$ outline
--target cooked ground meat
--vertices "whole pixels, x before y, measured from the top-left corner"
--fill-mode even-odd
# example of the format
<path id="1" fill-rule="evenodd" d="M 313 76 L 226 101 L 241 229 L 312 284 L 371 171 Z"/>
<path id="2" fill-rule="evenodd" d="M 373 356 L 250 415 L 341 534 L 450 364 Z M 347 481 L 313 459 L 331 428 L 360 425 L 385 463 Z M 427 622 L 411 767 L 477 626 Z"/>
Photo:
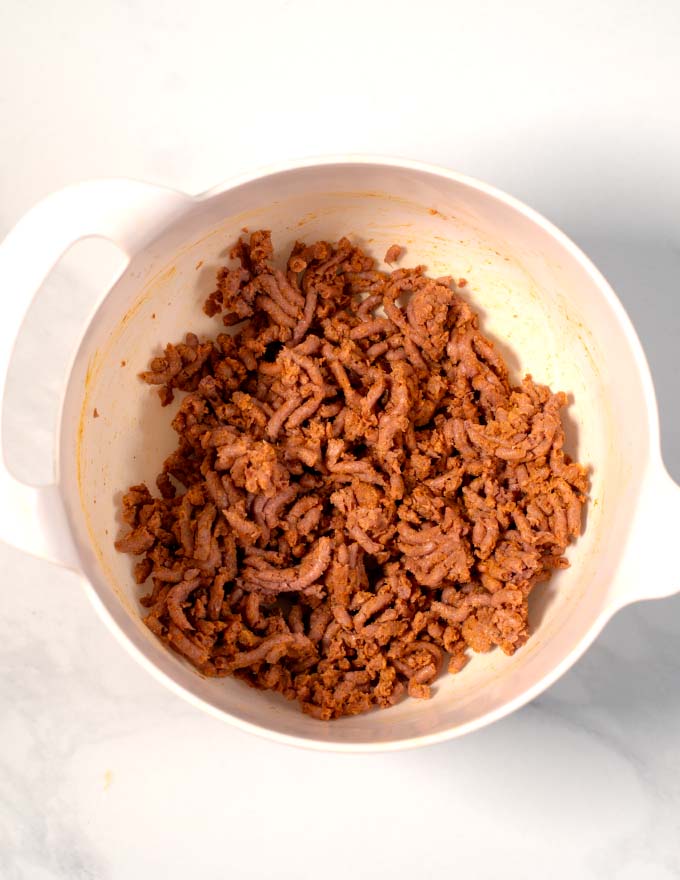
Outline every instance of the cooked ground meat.
<path id="1" fill-rule="evenodd" d="M 400 258 L 403 252 L 403 248 L 397 244 L 392 244 L 388 249 L 385 255 L 384 260 L 386 263 L 391 264 L 397 262 Z"/>
<path id="2" fill-rule="evenodd" d="M 141 599 L 148 627 L 207 676 L 234 675 L 256 688 L 276 690 L 316 718 L 327 719 L 392 705 L 406 695 L 426 699 L 447 655 L 450 674 L 462 670 L 469 650 L 515 652 L 528 638 L 528 599 L 534 585 L 567 564 L 564 549 L 579 534 L 588 481 L 585 469 L 565 455 L 560 411 L 568 399 L 527 377 L 512 386 L 504 360 L 480 331 L 477 318 L 450 278 L 428 278 L 422 266 L 377 272 L 373 259 L 348 240 L 294 245 L 284 272 L 275 267 L 270 233 L 261 229 L 235 245 L 204 310 L 236 330 L 202 342 L 190 332 L 183 342 L 169 343 L 141 377 L 158 390 L 163 406 L 179 391 L 184 395 L 172 424 L 179 438 L 176 450 L 163 462 L 155 497 L 146 485 L 131 486 L 121 504 L 127 531 L 115 545 L 120 551 L 143 556 L 133 570 L 137 583 L 151 582 L 151 591 Z M 393 245 L 385 259 L 397 259 L 402 249 Z"/>

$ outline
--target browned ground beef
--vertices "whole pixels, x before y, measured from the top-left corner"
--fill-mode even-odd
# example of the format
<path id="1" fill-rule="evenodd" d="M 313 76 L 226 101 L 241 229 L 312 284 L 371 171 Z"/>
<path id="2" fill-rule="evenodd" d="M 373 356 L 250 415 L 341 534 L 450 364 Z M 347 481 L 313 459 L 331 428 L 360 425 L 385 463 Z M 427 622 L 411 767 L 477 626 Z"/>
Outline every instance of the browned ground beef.
<path id="1" fill-rule="evenodd" d="M 467 649 L 486 652 L 496 645 L 510 655 L 528 639 L 527 602 L 533 586 L 567 563 L 564 549 L 579 533 L 588 480 L 585 469 L 564 455 L 560 410 L 567 398 L 527 378 L 511 386 L 504 360 L 478 329 L 478 319 L 448 278 L 429 279 L 422 266 L 385 273 L 375 269 L 374 260 L 344 238 L 337 243 L 295 244 L 284 272 L 274 266 L 270 233 L 259 230 L 232 248 L 232 264 L 222 269 L 204 310 L 237 330 L 203 342 L 191 333 L 153 360 L 143 379 L 157 387 L 164 406 L 178 390 L 185 393 L 172 424 L 179 438 L 176 450 L 164 461 L 154 497 L 146 485 L 131 486 L 123 500 L 123 517 L 129 531 L 115 544 L 120 551 L 141 555 L 134 574 L 140 585 L 150 579 L 151 591 L 141 599 L 148 628 L 208 676 L 234 675 L 254 686 L 298 699 L 304 711 L 323 719 L 389 706 L 406 694 L 426 698 L 448 655 L 448 670 L 456 674 L 467 662 Z"/>
<path id="2" fill-rule="evenodd" d="M 384 260 L 385 263 L 390 264 L 397 262 L 401 257 L 403 253 L 403 249 L 400 245 L 394 244 L 389 247 L 385 255 Z"/>

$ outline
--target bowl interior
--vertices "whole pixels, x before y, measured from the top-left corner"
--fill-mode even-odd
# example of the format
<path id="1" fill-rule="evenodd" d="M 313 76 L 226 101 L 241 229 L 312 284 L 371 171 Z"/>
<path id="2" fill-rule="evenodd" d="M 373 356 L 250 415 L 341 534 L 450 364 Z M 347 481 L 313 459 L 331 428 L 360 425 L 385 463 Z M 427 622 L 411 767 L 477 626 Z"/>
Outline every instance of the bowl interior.
<path id="1" fill-rule="evenodd" d="M 633 465 L 645 452 L 647 419 L 644 398 L 624 330 L 598 279 L 565 243 L 520 208 L 469 182 L 417 169 L 350 163 L 297 169 L 265 177 L 204 198 L 132 262 L 100 307 L 78 352 L 65 403 L 61 435 L 61 482 L 88 574 L 100 602 L 138 652 L 173 682 L 218 712 L 227 712 L 244 723 L 317 744 L 344 746 L 387 746 L 464 730 L 503 711 L 564 664 L 586 639 L 606 605 L 639 478 Z M 243 227 L 272 229 L 276 250 L 286 252 L 295 240 L 335 239 L 346 234 L 381 259 L 393 242 L 407 249 L 400 265 L 426 264 L 430 273 L 468 279 L 464 294 L 481 316 L 482 330 L 494 340 L 518 382 L 525 373 L 573 396 L 567 415 L 567 452 L 591 467 L 592 489 L 584 535 L 567 551 L 572 566 L 537 588 L 531 602 L 533 637 L 511 658 L 496 650 L 474 658 L 460 675 L 440 677 L 430 702 L 408 700 L 387 711 L 325 723 L 303 716 L 296 705 L 231 680 L 202 680 L 182 659 L 161 647 L 140 622 L 139 589 L 131 579 L 132 560 L 114 551 L 113 542 L 121 527 L 118 508 L 121 492 L 134 482 L 147 481 L 150 486 L 176 440 L 169 423 L 177 404 L 162 410 L 156 394 L 137 377 L 167 341 L 178 341 L 188 331 L 211 336 L 222 330 L 220 321 L 205 317 L 200 306 L 214 286 L 215 273 Z M 620 415 L 622 405 L 639 407 L 640 431 L 632 432 Z"/>

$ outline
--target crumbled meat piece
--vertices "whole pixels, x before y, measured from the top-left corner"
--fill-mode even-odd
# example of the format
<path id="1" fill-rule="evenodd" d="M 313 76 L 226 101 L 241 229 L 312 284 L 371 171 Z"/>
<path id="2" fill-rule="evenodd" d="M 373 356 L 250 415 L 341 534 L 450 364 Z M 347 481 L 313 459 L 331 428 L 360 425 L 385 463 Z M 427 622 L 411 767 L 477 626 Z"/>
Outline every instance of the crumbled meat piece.
<path id="1" fill-rule="evenodd" d="M 392 264 L 398 261 L 402 255 L 403 251 L 402 247 L 396 244 L 389 247 L 385 255 L 384 260 L 387 264 Z"/>
<path id="2" fill-rule="evenodd" d="M 191 332 L 152 360 L 142 379 L 157 388 L 163 406 L 183 395 L 172 425 L 179 439 L 156 480 L 157 497 L 142 483 L 124 493 L 120 512 L 126 528 L 115 548 L 140 557 L 133 569 L 135 582 L 151 586 L 140 600 L 148 629 L 207 676 L 233 675 L 250 685 L 298 700 L 304 712 L 323 720 L 393 705 L 406 696 L 428 699 L 441 669 L 460 673 L 472 652 L 515 651 L 528 639 L 528 599 L 534 586 L 567 563 L 564 550 L 579 534 L 588 485 L 587 471 L 563 452 L 564 434 L 560 413 L 567 399 L 530 379 L 512 386 L 504 360 L 480 331 L 477 316 L 456 292 L 466 281 L 427 277 L 422 266 L 385 272 L 348 240 L 294 245 L 283 272 L 275 266 L 271 233 L 262 229 L 237 242 L 203 309 L 235 331 L 202 342 Z M 393 244 L 384 256 L 387 263 L 399 261 L 403 248 Z"/>

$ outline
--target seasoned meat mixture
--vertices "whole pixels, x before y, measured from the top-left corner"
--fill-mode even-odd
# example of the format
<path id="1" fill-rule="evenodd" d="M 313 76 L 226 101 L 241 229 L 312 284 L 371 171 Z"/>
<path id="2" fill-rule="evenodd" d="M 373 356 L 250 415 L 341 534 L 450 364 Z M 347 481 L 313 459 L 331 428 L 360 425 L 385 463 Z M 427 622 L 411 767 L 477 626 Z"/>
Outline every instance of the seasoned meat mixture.
<path id="1" fill-rule="evenodd" d="M 295 244 L 282 271 L 274 260 L 270 233 L 261 229 L 236 244 L 203 308 L 232 331 L 202 341 L 190 332 L 183 342 L 169 343 L 141 377 L 157 388 L 162 406 L 183 395 L 172 425 L 179 441 L 156 480 L 156 493 L 143 484 L 130 487 L 121 504 L 126 530 L 116 549 L 138 556 L 135 579 L 151 589 L 141 600 L 148 629 L 207 676 L 235 676 L 257 688 L 277 691 L 320 720 L 392 705 L 405 696 L 427 698 L 442 668 L 459 673 L 472 651 L 513 653 L 529 638 L 527 600 L 535 585 L 566 565 L 565 548 L 579 534 L 588 483 L 586 470 L 564 454 L 560 411 L 568 399 L 527 377 L 513 386 L 501 355 L 480 332 L 477 317 L 449 277 L 429 278 L 423 266 L 379 272 L 373 259 L 348 240 Z M 395 246 L 385 256 L 396 260 L 402 251 Z"/>

